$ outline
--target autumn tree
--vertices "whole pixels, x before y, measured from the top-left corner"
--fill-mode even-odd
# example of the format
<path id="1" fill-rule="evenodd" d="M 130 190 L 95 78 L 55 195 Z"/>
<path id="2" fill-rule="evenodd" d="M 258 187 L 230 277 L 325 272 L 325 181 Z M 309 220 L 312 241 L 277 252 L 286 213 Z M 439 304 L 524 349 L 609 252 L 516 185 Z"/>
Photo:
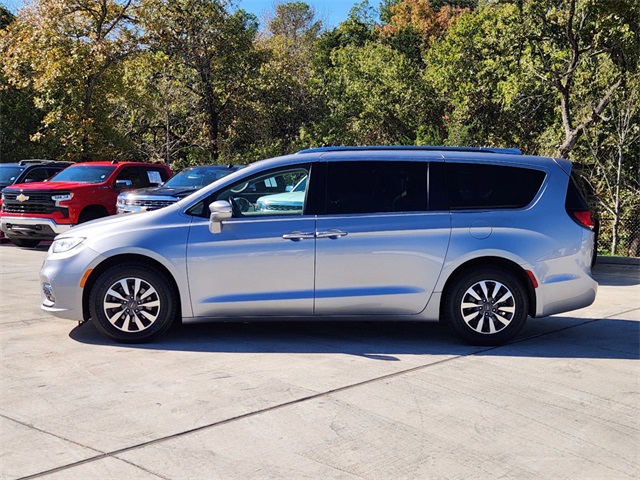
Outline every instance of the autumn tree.
<path id="1" fill-rule="evenodd" d="M 33 104 L 33 93 L 27 89 L 19 89 L 9 84 L 6 78 L 1 72 L 4 56 L 0 61 L 0 162 L 17 161 L 23 159 L 42 156 L 46 154 L 35 145 L 25 140 L 32 134 L 36 132 L 41 119 L 41 116 Z M 4 35 L 3 31 L 16 17 L 0 4 L 0 36 Z"/>
<path id="2" fill-rule="evenodd" d="M 98 0 L 36 0 L 19 11 L 15 21 L 9 25 L 0 39 L 0 51 L 5 61 L 2 67 L 9 84 L 18 88 L 33 90 L 37 107 L 45 113 L 40 129 L 32 138 L 47 141 L 62 155 L 74 159 L 87 159 L 110 154 L 117 150 L 113 126 L 110 120 L 109 97 L 119 84 L 120 75 L 117 69 L 122 59 L 135 49 L 134 30 L 130 16 L 132 1 Z"/>

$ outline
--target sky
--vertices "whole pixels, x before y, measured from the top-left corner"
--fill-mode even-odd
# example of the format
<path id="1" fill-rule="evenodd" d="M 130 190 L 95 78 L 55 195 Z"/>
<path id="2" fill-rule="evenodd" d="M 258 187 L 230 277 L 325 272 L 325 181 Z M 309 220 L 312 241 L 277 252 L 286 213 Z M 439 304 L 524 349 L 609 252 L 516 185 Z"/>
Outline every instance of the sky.
<path id="1" fill-rule="evenodd" d="M 316 16 L 320 19 L 327 28 L 334 27 L 346 19 L 351 9 L 357 1 L 353 0 L 305 0 L 306 3 L 313 7 L 316 12 Z M 273 0 L 235 0 L 238 7 L 253 13 L 261 20 L 265 12 L 273 11 L 275 3 L 284 3 L 284 0 L 277 2 Z M 0 0 L 0 3 L 5 5 L 11 11 L 15 13 L 25 2 L 22 0 Z M 378 1 L 372 1 L 371 4 L 377 6 Z"/>

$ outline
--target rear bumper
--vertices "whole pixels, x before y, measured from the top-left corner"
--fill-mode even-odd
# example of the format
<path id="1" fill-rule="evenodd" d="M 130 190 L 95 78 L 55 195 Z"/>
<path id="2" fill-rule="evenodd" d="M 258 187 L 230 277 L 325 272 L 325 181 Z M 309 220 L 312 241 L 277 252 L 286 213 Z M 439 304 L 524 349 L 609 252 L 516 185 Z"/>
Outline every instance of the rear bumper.
<path id="1" fill-rule="evenodd" d="M 537 295 L 539 300 L 538 304 L 539 308 L 536 312 L 536 317 L 542 317 L 564 312 L 575 310 L 589 306 L 594 302 L 598 287 L 597 283 L 588 273 L 581 276 L 568 276 L 551 278 L 537 288 Z"/>
<path id="2" fill-rule="evenodd" d="M 52 239 L 57 235 L 66 231 L 73 226 L 69 224 L 57 224 L 54 219 L 33 217 L 3 217 L 1 219 L 0 228 L 5 235 L 10 238 L 37 239 L 43 240 L 48 239 Z"/>

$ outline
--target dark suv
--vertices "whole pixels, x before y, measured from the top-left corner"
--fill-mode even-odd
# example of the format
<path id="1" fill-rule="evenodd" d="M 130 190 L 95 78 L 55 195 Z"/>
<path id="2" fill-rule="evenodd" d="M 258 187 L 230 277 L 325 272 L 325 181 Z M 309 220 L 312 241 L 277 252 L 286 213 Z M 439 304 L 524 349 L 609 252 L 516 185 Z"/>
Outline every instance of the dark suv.
<path id="1" fill-rule="evenodd" d="M 155 186 L 139 189 L 126 191 L 117 196 L 117 213 L 129 213 L 156 210 L 172 204 L 211 183 L 237 170 L 243 166 L 204 165 L 189 167 L 185 169 L 160 186 Z"/>
<path id="2" fill-rule="evenodd" d="M 38 182 L 46 180 L 72 164 L 69 162 L 59 162 L 51 160 L 45 160 L 35 159 L 33 160 L 23 160 L 17 163 L 8 163 L 0 164 L 0 191 L 6 187 L 13 184 Z"/>

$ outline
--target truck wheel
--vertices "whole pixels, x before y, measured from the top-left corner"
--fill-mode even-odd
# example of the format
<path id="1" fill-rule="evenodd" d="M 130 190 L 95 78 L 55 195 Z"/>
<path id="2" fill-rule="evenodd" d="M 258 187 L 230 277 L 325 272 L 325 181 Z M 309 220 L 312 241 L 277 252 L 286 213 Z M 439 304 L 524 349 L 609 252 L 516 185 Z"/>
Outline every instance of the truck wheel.
<path id="1" fill-rule="evenodd" d="M 9 238 L 10 241 L 14 244 L 19 247 L 29 248 L 33 248 L 37 246 L 40 242 L 40 240 L 34 239 L 27 239 Z"/>
<path id="2" fill-rule="evenodd" d="M 98 330 L 106 336 L 118 342 L 127 343 L 140 343 L 148 341 L 165 333 L 174 321 L 178 304 L 176 291 L 163 273 L 155 268 L 141 263 L 129 263 L 111 267 L 100 275 L 90 292 L 90 313 Z"/>
<path id="3" fill-rule="evenodd" d="M 484 267 L 480 266 L 466 272 L 455 279 L 445 298 L 445 316 L 453 330 L 466 342 L 477 345 L 497 345 L 505 343 L 520 332 L 528 318 L 528 299 L 525 288 L 513 274 L 500 268 L 488 266 Z"/>
<path id="4" fill-rule="evenodd" d="M 82 211 L 78 219 L 78 223 L 80 224 L 106 216 L 107 215 L 98 210 L 92 209 L 85 209 L 87 210 Z"/>

